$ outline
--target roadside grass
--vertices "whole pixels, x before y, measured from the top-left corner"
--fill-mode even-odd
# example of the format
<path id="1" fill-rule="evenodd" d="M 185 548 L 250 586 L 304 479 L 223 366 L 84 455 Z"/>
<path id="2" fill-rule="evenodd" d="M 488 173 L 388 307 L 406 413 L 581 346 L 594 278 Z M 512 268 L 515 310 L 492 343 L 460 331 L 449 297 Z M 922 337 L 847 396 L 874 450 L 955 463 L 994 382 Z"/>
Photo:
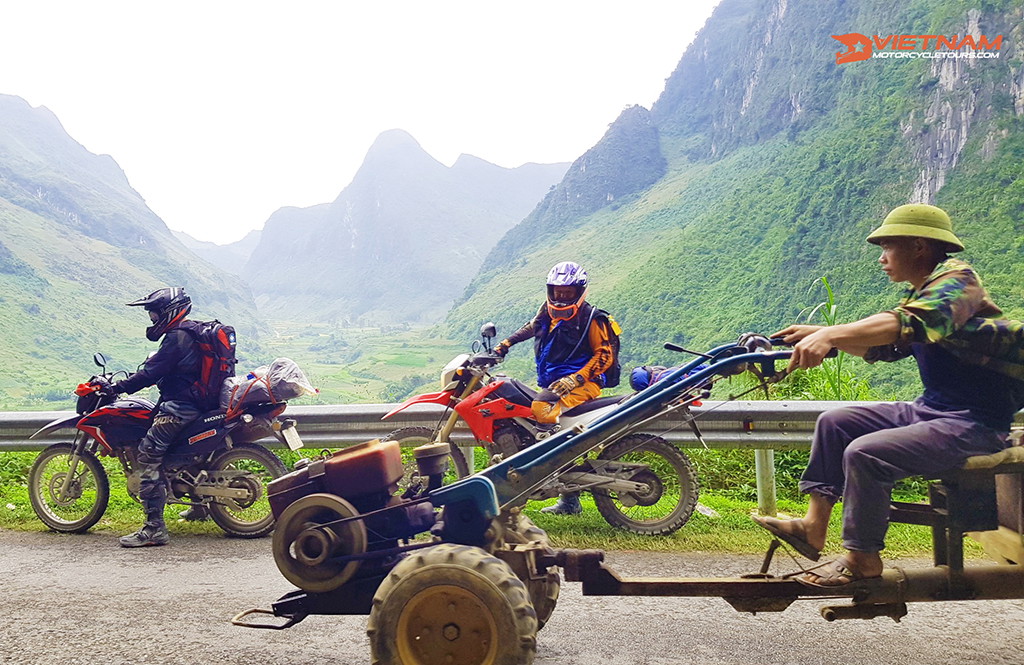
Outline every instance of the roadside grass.
<path id="1" fill-rule="evenodd" d="M 264 341 L 261 351 L 248 360 L 251 364 L 269 362 L 273 357 L 288 356 L 299 363 L 322 393 L 296 402 L 325 404 L 397 401 L 428 386 L 451 356 L 469 350 L 469 341 L 454 342 L 433 337 L 422 330 L 355 328 L 275 322 L 275 337 Z M 583 495 L 584 515 L 569 517 L 540 514 L 543 503 L 529 503 L 524 511 L 539 527 L 547 531 L 554 547 L 675 552 L 695 551 L 743 553 L 763 553 L 769 542 L 769 536 L 749 519 L 756 510 L 752 452 L 747 450 L 686 450 L 696 467 L 702 488 L 700 502 L 714 511 L 712 516 L 696 512 L 684 527 L 670 536 L 639 536 L 612 527 L 603 520 L 588 495 Z M 0 453 L 0 528 L 41 531 L 47 529 L 32 512 L 24 481 L 37 453 Z M 142 521 L 141 509 L 125 492 L 123 475 L 116 461 L 103 458 L 111 486 L 110 506 L 94 530 L 118 534 L 132 532 Z M 778 451 L 775 456 L 780 512 L 795 516 L 804 514 L 807 502 L 795 492 L 796 480 L 806 463 L 806 451 Z M 893 525 L 888 535 L 886 557 L 925 556 L 931 551 L 931 532 L 923 526 Z M 776 387 L 775 399 L 816 398 L 832 386 L 823 369 L 796 376 Z M 165 514 L 172 534 L 221 533 L 211 522 L 189 523 L 177 521 L 183 506 L 171 504 Z M 523 352 L 501 368 L 512 376 L 530 376 L 533 361 Z M 828 554 L 840 552 L 840 511 L 836 511 L 830 528 Z M 74 402 L 69 390 L 66 399 L 14 408 L 72 408 Z M 915 500 L 923 494 L 923 483 L 910 481 L 897 488 L 910 494 L 901 500 Z M 982 549 L 969 539 L 965 551 L 970 556 L 979 556 Z M 854 384 L 857 380 L 842 367 L 840 384 Z M 476 450 L 476 469 L 487 465 L 486 457 L 481 449 Z M 277 451 L 290 469 L 296 457 L 285 451 Z"/>
<path id="2" fill-rule="evenodd" d="M 529 504 L 525 512 L 538 526 L 546 531 L 553 546 L 567 548 L 670 552 L 713 552 L 751 554 L 765 552 L 771 540 L 770 534 L 754 524 L 750 517 L 757 512 L 756 503 L 712 494 L 702 494 L 700 502 L 714 513 L 709 516 L 697 511 L 681 529 L 667 536 L 645 536 L 628 533 L 606 524 L 587 494 L 581 498 L 585 513 L 579 516 L 556 516 L 540 513 L 540 509 L 554 501 Z M 930 528 L 894 523 L 890 528 L 883 557 L 887 559 L 930 556 L 932 543 Z M 825 556 L 841 554 L 841 511 L 836 510 L 830 524 Z M 801 516 L 806 510 L 806 501 L 779 501 L 780 515 Z M 973 540 L 965 539 L 965 556 L 977 557 L 983 555 L 983 549 Z"/>
<path id="3" fill-rule="evenodd" d="M 554 501 L 532 502 L 525 508 L 526 515 L 547 532 L 553 546 L 563 548 L 664 552 L 714 552 L 755 554 L 764 552 L 770 541 L 769 535 L 753 523 L 750 516 L 756 512 L 756 502 L 705 491 L 699 500 L 711 515 L 695 511 L 687 524 L 676 532 L 667 536 L 645 536 L 628 533 L 607 524 L 597 510 L 589 494 L 582 497 L 584 512 L 581 516 L 557 516 L 540 513 L 540 509 Z M 24 477 L 35 457 L 35 453 L 0 453 L 0 528 L 27 531 L 46 531 L 45 527 L 32 512 Z M 105 459 L 111 486 L 110 506 L 93 531 L 118 535 L 134 531 L 142 522 L 142 510 L 126 493 L 123 476 L 114 461 Z M 890 527 L 885 558 L 898 558 L 930 556 L 932 535 L 926 527 L 897 524 Z M 164 513 L 171 535 L 219 534 L 220 530 L 211 522 L 180 522 L 178 514 L 185 507 L 171 504 Z M 840 553 L 840 510 L 833 515 L 826 555 Z M 806 509 L 806 501 L 779 499 L 779 512 L 793 516 L 802 515 Z M 973 540 L 966 539 L 965 554 L 972 557 L 982 556 L 983 551 Z"/>

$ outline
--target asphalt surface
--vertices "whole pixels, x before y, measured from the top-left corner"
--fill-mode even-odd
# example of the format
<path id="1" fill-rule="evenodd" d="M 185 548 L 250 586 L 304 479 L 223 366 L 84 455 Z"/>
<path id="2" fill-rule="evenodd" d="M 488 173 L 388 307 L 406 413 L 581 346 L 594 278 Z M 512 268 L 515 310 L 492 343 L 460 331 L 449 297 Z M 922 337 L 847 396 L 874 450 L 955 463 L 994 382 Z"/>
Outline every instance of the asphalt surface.
<path id="1" fill-rule="evenodd" d="M 230 618 L 243 609 L 268 605 L 292 588 L 277 571 L 270 552 L 270 540 L 233 540 L 214 535 L 177 535 L 167 547 L 128 550 L 117 547 L 114 533 L 65 535 L 0 531 L 0 617 L 0 663 L 52 665 L 188 664 L 344 665 L 370 662 L 364 617 L 313 616 L 285 631 L 253 630 L 230 625 Z M 799 602 L 782 613 L 740 614 L 718 598 L 583 598 L 577 584 L 563 583 L 561 600 L 547 627 L 539 633 L 536 665 L 826 665 L 1021 665 L 1024 661 L 1024 600 L 911 604 L 909 615 L 898 624 L 889 619 L 824 622 L 817 613 L 824 600 Z M 732 576 L 757 570 L 760 557 L 746 557 L 609 552 L 607 562 L 624 576 L 691 577 Z M 900 563 L 907 567 L 927 562 Z"/>

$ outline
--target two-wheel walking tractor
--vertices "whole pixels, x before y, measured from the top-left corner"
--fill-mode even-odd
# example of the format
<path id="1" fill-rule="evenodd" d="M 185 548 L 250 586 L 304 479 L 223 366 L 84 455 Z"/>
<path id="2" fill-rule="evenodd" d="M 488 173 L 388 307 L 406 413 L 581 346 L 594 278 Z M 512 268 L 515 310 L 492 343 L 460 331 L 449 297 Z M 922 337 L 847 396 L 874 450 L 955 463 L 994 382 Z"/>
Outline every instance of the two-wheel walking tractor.
<path id="1" fill-rule="evenodd" d="M 684 411 L 705 394 L 709 382 L 752 368 L 763 383 L 784 378 L 775 363 L 789 359 L 790 351 L 754 351 L 730 343 L 716 348 L 623 402 L 620 408 L 583 428 L 560 432 L 470 477 L 442 485 L 449 443 L 426 444 L 414 450 L 422 482 L 398 494 L 403 468 L 397 441 L 372 441 L 311 462 L 271 484 L 270 499 L 277 521 L 272 550 L 279 569 L 298 589 L 273 602 L 271 609 L 248 610 L 235 617 L 234 624 L 250 627 L 284 629 L 313 614 L 369 614 L 367 629 L 374 664 L 458 663 L 462 665 L 531 663 L 536 649 L 536 635 L 554 612 L 562 580 L 581 583 L 583 595 L 660 596 L 719 596 L 741 612 L 783 611 L 796 600 L 819 597 L 850 599 L 821 609 L 826 620 L 904 616 L 910 602 L 1024 598 L 1024 561 L 1021 475 L 1024 469 L 1024 448 L 1014 447 L 990 458 L 972 458 L 964 468 L 933 484 L 929 504 L 893 504 L 892 521 L 931 526 L 934 536 L 934 566 L 920 569 L 888 568 L 880 578 L 858 581 L 835 590 L 805 586 L 795 574 L 776 576 L 767 572 L 779 542 L 772 541 L 760 570 L 738 578 L 623 579 L 603 563 L 603 551 L 551 548 L 545 533 L 520 512 L 533 491 L 588 453 L 621 439 L 670 411 Z M 1006 565 L 963 566 L 963 535 L 983 531 L 982 538 Z M 651 475 L 636 469 L 638 483 Z"/>

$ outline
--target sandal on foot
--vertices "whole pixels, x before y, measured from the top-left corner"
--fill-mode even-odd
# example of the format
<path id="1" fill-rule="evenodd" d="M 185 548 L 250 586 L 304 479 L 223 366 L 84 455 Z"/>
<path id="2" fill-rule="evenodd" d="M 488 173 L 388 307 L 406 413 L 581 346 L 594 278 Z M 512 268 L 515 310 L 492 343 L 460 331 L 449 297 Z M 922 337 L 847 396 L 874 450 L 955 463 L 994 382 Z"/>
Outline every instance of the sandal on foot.
<path id="1" fill-rule="evenodd" d="M 820 559 L 821 551 L 807 542 L 804 537 L 791 532 L 784 531 L 778 526 L 782 522 L 774 518 L 767 517 L 753 516 L 752 519 L 760 526 L 768 531 L 775 537 L 790 546 L 800 554 L 813 562 Z M 792 522 L 799 522 L 799 520 L 792 520 Z M 804 528 L 801 522 L 800 527 Z"/>
<path id="2" fill-rule="evenodd" d="M 796 578 L 798 582 L 808 586 L 819 588 L 839 588 L 860 581 L 880 578 L 881 574 L 873 576 L 865 576 L 851 568 L 849 561 L 844 557 L 840 557 L 835 560 L 824 565 L 815 571 L 810 571 Z"/>

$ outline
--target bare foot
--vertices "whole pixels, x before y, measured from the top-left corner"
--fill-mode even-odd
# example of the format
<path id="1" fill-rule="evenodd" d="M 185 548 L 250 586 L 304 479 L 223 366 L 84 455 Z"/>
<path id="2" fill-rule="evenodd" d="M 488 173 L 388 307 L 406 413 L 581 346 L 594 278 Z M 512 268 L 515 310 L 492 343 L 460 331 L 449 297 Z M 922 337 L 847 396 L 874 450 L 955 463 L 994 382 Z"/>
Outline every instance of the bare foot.
<path id="1" fill-rule="evenodd" d="M 803 519 L 780 520 L 772 517 L 762 517 L 758 519 L 760 520 L 766 528 L 773 527 L 783 534 L 789 535 L 805 542 L 815 549 L 820 551 L 825 545 L 827 532 L 824 530 L 818 530 L 810 529 Z"/>
<path id="2" fill-rule="evenodd" d="M 787 544 L 803 556 L 813 561 L 817 561 L 820 557 L 821 547 L 808 542 L 806 527 L 802 520 L 779 520 L 775 518 L 754 516 L 753 518 L 756 523 L 768 531 L 779 540 Z M 824 536 L 820 542 L 824 545 Z"/>
<path id="3" fill-rule="evenodd" d="M 853 582 L 880 577 L 883 571 L 883 564 L 878 553 L 848 551 L 846 555 L 838 558 L 815 571 L 806 573 L 797 579 L 802 582 L 811 586 L 828 588 L 844 586 Z"/>

